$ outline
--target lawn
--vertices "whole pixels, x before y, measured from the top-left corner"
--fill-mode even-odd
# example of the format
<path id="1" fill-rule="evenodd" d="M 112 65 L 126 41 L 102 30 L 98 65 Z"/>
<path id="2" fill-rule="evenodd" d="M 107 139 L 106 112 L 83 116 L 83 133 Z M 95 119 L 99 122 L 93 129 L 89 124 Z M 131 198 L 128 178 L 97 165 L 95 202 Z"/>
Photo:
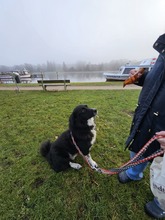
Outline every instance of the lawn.
<path id="1" fill-rule="evenodd" d="M 119 91 L 112 90 L 108 91 L 78 91 L 56 92 L 30 91 L 21 91 L 19 94 L 14 91 L 0 91 L 0 138 L 0 179 L 1 183 L 0 200 L 0 215 L 2 220 L 16 220 L 20 219 L 25 220 L 92 220 L 129 220 L 136 219 L 141 220 L 150 219 L 144 212 L 144 204 L 153 198 L 149 186 L 149 168 L 146 169 L 144 179 L 139 182 L 133 182 L 124 185 L 119 183 L 116 175 L 110 176 L 91 171 L 80 156 L 76 158 L 77 162 L 84 166 L 78 171 L 71 169 L 65 172 L 55 173 L 49 166 L 45 159 L 40 156 L 39 151 L 39 147 L 41 142 L 47 139 L 53 140 L 67 128 L 68 124 L 68 118 L 75 106 L 79 104 L 86 104 L 98 110 L 98 117 L 96 117 L 97 133 L 97 139 L 92 149 L 91 153 L 94 160 L 98 163 L 100 167 L 107 168 L 118 167 L 129 159 L 129 150 L 124 151 L 126 139 L 128 135 L 133 113 L 138 99 L 139 90 L 123 90 Z"/>

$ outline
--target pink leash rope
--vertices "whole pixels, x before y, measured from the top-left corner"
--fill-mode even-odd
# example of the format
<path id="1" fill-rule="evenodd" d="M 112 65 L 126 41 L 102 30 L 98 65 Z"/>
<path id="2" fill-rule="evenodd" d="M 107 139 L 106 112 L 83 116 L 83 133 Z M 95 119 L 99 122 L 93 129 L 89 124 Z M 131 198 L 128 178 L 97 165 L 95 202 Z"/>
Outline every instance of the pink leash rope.
<path id="1" fill-rule="evenodd" d="M 84 155 L 83 154 L 80 150 L 74 139 L 72 132 L 70 132 L 71 137 L 72 141 L 78 152 L 83 158 L 91 169 L 92 169 L 90 164 L 86 156 Z"/>
<path id="2" fill-rule="evenodd" d="M 112 175 L 117 174 L 128 169 L 138 165 L 142 163 L 146 162 L 154 158 L 163 154 L 164 154 L 164 151 L 160 149 L 159 150 L 155 152 L 151 155 L 145 158 L 141 159 L 140 158 L 144 153 L 152 142 L 158 139 L 164 137 L 162 136 L 154 135 L 143 147 L 133 158 L 121 166 L 122 167 L 117 168 L 113 168 L 109 170 L 102 168 L 95 167 L 97 168 L 92 168 L 86 156 L 83 155 L 75 141 L 73 136 L 72 133 L 73 132 L 70 132 L 72 141 L 76 148 L 78 152 L 83 158 L 91 169 L 93 169 L 103 174 Z"/>

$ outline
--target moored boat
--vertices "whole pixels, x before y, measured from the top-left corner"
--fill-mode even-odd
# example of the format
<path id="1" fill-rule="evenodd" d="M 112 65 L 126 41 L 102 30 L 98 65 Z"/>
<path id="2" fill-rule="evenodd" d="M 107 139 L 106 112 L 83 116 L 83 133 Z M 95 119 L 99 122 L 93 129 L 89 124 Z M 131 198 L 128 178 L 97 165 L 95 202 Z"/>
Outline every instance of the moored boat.
<path id="1" fill-rule="evenodd" d="M 12 83 L 14 82 L 19 83 L 24 82 L 28 83 L 26 82 L 31 82 L 31 75 L 25 68 L 21 71 L 13 71 L 1 72 L 0 75 L 0 83 Z"/>
<path id="2" fill-rule="evenodd" d="M 106 81 L 122 81 L 126 80 L 129 76 L 129 73 L 131 69 L 134 69 L 145 68 L 150 70 L 152 68 L 156 61 L 156 58 L 148 58 L 150 59 L 145 59 L 141 61 L 139 65 L 131 65 L 127 64 L 123 66 L 121 66 L 118 73 L 113 73 L 107 72 L 103 73 L 104 77 L 105 75 Z"/>

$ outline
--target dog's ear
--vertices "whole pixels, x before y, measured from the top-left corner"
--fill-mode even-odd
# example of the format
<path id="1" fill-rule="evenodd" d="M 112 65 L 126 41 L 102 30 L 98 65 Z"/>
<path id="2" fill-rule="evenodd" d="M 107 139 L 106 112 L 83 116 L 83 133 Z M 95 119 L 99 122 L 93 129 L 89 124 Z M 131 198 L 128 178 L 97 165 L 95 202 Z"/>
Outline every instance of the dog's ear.
<path id="1" fill-rule="evenodd" d="M 73 113 L 72 113 L 69 118 L 69 128 L 72 129 L 74 124 L 74 120 Z"/>
<path id="2" fill-rule="evenodd" d="M 69 120 L 69 129 L 71 130 L 76 128 L 74 127 L 78 127 L 81 126 L 81 120 L 80 122 L 79 117 L 76 112 L 74 112 L 70 115 Z"/>

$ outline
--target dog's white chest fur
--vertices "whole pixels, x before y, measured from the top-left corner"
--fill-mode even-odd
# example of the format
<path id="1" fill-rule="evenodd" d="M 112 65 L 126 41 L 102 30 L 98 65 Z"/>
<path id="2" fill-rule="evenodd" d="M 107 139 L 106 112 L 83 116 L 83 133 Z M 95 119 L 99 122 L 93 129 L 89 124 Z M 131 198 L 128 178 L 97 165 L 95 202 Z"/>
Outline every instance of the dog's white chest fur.
<path id="1" fill-rule="evenodd" d="M 94 122 L 94 118 L 93 117 L 89 119 L 88 120 L 87 122 L 88 126 L 93 126 L 93 129 L 91 131 L 93 135 L 91 142 L 91 145 L 93 145 L 96 139 L 96 129 L 95 131 L 96 126 Z"/>

